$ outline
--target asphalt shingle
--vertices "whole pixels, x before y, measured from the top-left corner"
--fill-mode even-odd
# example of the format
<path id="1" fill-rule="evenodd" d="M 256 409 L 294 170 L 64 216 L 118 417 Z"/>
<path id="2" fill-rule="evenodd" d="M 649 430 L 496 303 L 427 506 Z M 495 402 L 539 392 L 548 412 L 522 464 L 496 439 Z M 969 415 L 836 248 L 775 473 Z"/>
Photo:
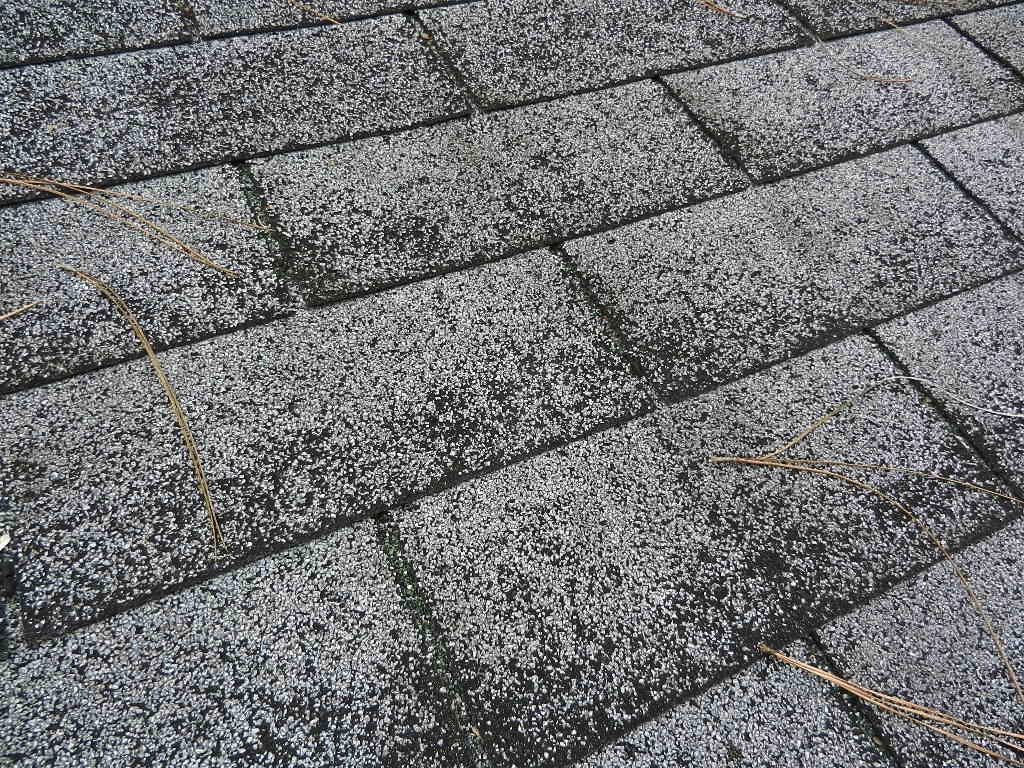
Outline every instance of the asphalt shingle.
<path id="1" fill-rule="evenodd" d="M 361 292 L 496 257 L 740 188 L 746 183 L 683 113 L 669 93 L 654 83 L 642 83 L 375 139 L 276 157 L 253 166 L 274 216 L 296 245 L 289 261 L 309 300 L 315 302 Z"/>
<path id="2" fill-rule="evenodd" d="M 650 400 L 600 332 L 596 315 L 571 289 L 554 254 L 539 252 L 254 328 L 168 352 L 161 357 L 192 424 L 229 548 L 227 555 L 216 555 L 188 461 L 164 396 L 144 359 L 0 399 L 0 483 L 8 493 L 12 531 L 21 602 L 30 636 L 58 632 L 182 583 L 344 522 L 380 511 L 410 496 L 633 415 L 646 408 Z"/>
<path id="3" fill-rule="evenodd" d="M 907 366 L 911 374 L 926 378 L 947 392 L 939 392 L 934 386 L 926 385 L 1008 474 L 1018 488 L 1024 488 L 1024 420 L 984 413 L 955 402 L 949 394 L 997 411 L 1024 414 L 1024 373 L 1019 362 L 1024 358 L 1024 276 L 1018 274 L 981 287 L 880 327 L 878 335 Z"/>
<path id="4" fill-rule="evenodd" d="M 186 39 L 190 33 L 185 19 L 174 0 L 92 0 L 86 3 L 69 0 L 21 0 L 0 5 L 0 66 L 78 55 L 103 53 Z"/>
<path id="5" fill-rule="evenodd" d="M 632 724 L 757 656 L 757 641 L 784 641 L 936 556 L 914 525 L 900 512 L 859 491 L 812 475 L 708 463 L 711 454 L 754 454 L 778 445 L 864 384 L 895 373 L 880 352 L 859 336 L 629 424 L 434 495 L 394 516 L 427 601 L 445 635 L 450 654 L 480 728 L 501 765 L 536 766 L 557 764 L 585 754 Z M 856 413 L 817 435 L 797 455 L 836 456 L 851 461 L 917 466 L 943 474 L 992 483 L 991 475 L 955 440 L 947 425 L 906 389 L 882 389 L 869 396 Z M 866 476 L 915 506 L 915 512 L 953 542 L 1011 513 L 989 500 L 965 499 L 947 486 L 904 475 Z"/>
<path id="6" fill-rule="evenodd" d="M 847 677 L 869 687 L 985 725 L 1020 732 L 1024 729 L 1022 708 L 991 640 L 967 599 L 963 586 L 946 564 L 939 564 L 911 581 L 822 629 L 820 638 Z M 1020 564 L 1024 555 L 1024 527 L 1019 522 L 957 556 L 998 627 L 1009 658 L 1019 663 L 1024 654 L 1024 584 L 1020 577 Z M 950 740 L 883 714 L 879 717 L 886 736 L 905 768 L 928 768 L 939 765 L 949 768 L 982 768 L 996 761 L 969 751 Z"/>
<path id="7" fill-rule="evenodd" d="M 989 122 L 937 137 L 923 143 L 925 147 L 936 158 L 961 182 L 991 208 L 995 214 L 1019 236 L 1024 238 L 1024 196 L 1021 191 L 1024 184 L 1024 115 L 1014 115 L 1001 120 Z"/>
<path id="8" fill-rule="evenodd" d="M 788 0 L 787 5 L 820 36 L 827 39 L 835 36 L 890 28 L 890 24 L 901 25 L 935 18 L 978 8 L 984 8 L 999 4 L 1002 0 L 930 0 L 923 2 L 900 0 Z"/>
<path id="9" fill-rule="evenodd" d="M 567 244 L 565 249 L 630 342 L 630 352 L 664 394 L 677 396 L 704 389 L 934 299 L 1024 264 L 1024 251 L 1005 236 L 998 225 L 914 148 L 905 147 L 689 208 Z"/>
<path id="10" fill-rule="evenodd" d="M 3 753 L 20 755 L 19 767 L 139 765 L 188 767 L 272 765 L 468 767 L 451 713 L 445 679 L 431 668 L 409 611 L 401 604 L 386 561 L 366 523 L 307 547 L 292 550 L 36 648 L 20 648 L 0 666 L 0 718 L 4 724 Z"/>
<path id="11" fill-rule="evenodd" d="M 475 94 L 487 105 L 509 104 L 560 95 L 656 73 L 712 63 L 802 44 L 805 40 L 797 26 L 780 7 L 764 0 L 737 0 L 728 7 L 749 17 L 742 22 L 697 3 L 682 3 L 668 0 L 504 0 L 497 2 L 475 2 L 424 11 L 422 15 L 443 50 L 449 54 Z"/>
<path id="12" fill-rule="evenodd" d="M 959 28 L 993 52 L 1024 75 L 1024 4 L 1017 4 L 992 10 L 955 17 L 952 21 Z"/>
<path id="13" fill-rule="evenodd" d="M 0 393 L 141 354 L 139 345 L 121 317 L 95 289 L 57 268 L 56 263 L 65 263 L 109 282 L 135 313 L 152 343 L 159 347 L 183 343 L 284 314 L 294 303 L 276 270 L 281 252 L 269 236 L 199 214 L 199 208 L 245 222 L 251 220 L 238 170 L 228 166 L 114 188 L 116 192 L 195 207 L 196 211 L 126 200 L 118 201 L 156 222 L 207 257 L 241 275 L 233 279 L 188 258 L 184 253 L 82 206 L 59 200 L 28 202 L 0 209 L 0 314 L 38 300 L 39 307 L 5 322 L 0 338 Z"/>
<path id="14" fill-rule="evenodd" d="M 205 35 L 216 35 L 320 23 L 323 19 L 317 17 L 328 17 L 339 21 L 430 4 L 433 0 L 316 0 L 304 4 L 309 10 L 305 12 L 287 0 L 194 0 L 192 4 L 200 31 Z"/>
<path id="15" fill-rule="evenodd" d="M 415 25 L 398 16 L 348 24 L 203 43 L 0 71 L 0 124 L 10 127 L 0 138 L 0 155 L 11 170 L 68 181 L 110 181 L 152 175 L 242 157 L 329 142 L 427 122 L 464 112 L 465 104 L 454 83 L 416 37 Z"/>
<path id="16" fill-rule="evenodd" d="M 891 768 L 891 763 L 870 740 L 867 723 L 819 681 L 777 662 L 761 661 L 740 674 L 629 733 L 610 746 L 579 764 L 580 768 L 796 768 Z M 823 661 L 802 641 L 784 649 L 787 654 L 821 665 Z"/>
<path id="17" fill-rule="evenodd" d="M 670 83 L 699 117 L 706 121 L 728 148 L 736 151 L 753 174 L 762 179 L 776 177 L 892 146 L 897 143 L 929 135 L 1024 106 L 1024 84 L 944 23 L 934 22 L 903 30 L 894 30 L 835 41 L 809 48 L 717 66 L 668 77 Z M 858 76 L 854 71 L 911 82 L 877 82 Z"/>

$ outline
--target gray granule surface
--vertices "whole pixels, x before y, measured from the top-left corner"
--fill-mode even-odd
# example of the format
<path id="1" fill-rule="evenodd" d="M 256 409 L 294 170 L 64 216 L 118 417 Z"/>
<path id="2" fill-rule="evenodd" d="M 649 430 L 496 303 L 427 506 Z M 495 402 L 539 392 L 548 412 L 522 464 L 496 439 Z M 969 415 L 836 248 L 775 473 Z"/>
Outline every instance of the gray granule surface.
<path id="1" fill-rule="evenodd" d="M 235 279 L 190 259 L 184 252 L 83 206 L 62 200 L 30 202 L 0 208 L 0 315 L 32 302 L 42 302 L 32 310 L 4 322 L 0 340 L 0 393 L 141 354 L 141 348 L 125 321 L 97 290 L 56 267 L 61 262 L 107 282 L 136 315 L 150 341 L 158 347 L 182 343 L 285 314 L 295 303 L 276 269 L 281 254 L 270 236 L 200 213 L 212 211 L 240 222 L 252 222 L 237 169 L 220 167 L 116 188 L 116 192 L 189 206 L 192 210 L 119 198 L 113 200 L 150 219 L 214 262 L 239 274 Z"/>
<path id="2" fill-rule="evenodd" d="M 1014 67 L 1024 75 L 1024 4 L 1018 4 L 983 12 L 958 16 L 951 20 L 955 25 Z"/>
<path id="3" fill-rule="evenodd" d="M 589 238 L 566 243 L 565 249 L 629 340 L 631 353 L 664 394 L 679 395 L 707 388 L 841 335 L 1024 264 L 1024 253 L 983 210 L 961 194 L 957 187 L 913 148 L 902 148 L 787 181 L 709 202 Z"/>
<path id="4" fill-rule="evenodd" d="M 878 335 L 907 366 L 911 374 L 929 379 L 934 385 L 926 385 L 944 405 L 1009 475 L 1018 489 L 1024 488 L 1024 420 L 982 412 L 951 400 L 950 395 L 995 411 L 1024 415 L 1024 373 L 1020 364 L 1024 356 L 1024 277 L 1018 274 L 981 287 L 881 327 Z"/>
<path id="5" fill-rule="evenodd" d="M 509 104 L 564 94 L 663 71 L 696 66 L 803 44 L 805 40 L 794 21 L 776 5 L 764 0 L 736 0 L 729 8 L 750 18 L 741 22 L 696 3 L 681 3 L 670 0 L 503 0 L 499 2 L 476 2 L 423 11 L 422 16 L 443 50 L 448 53 L 476 95 L 489 105 Z"/>
<path id="6" fill-rule="evenodd" d="M 452 81 L 417 38 L 415 26 L 399 16 L 349 24 L 219 40 L 191 45 L 0 71 L 0 124 L 10 128 L 0 139 L 0 154 L 9 168 L 31 175 L 55 177 L 65 181 L 103 181 L 151 175 L 234 158 L 323 143 L 430 121 L 462 112 L 466 104 Z"/>
<path id="7" fill-rule="evenodd" d="M 712 67 L 667 78 L 669 82 L 699 117 L 704 119 L 730 149 L 735 150 L 754 175 L 762 179 L 776 177 L 868 152 L 1010 111 L 1024 105 L 1024 83 L 942 22 L 934 22 L 898 31 L 893 30 L 840 40 L 811 48 Z M 883 83 L 864 79 L 855 72 L 911 82 Z"/>
<path id="8" fill-rule="evenodd" d="M 499 765 L 535 766 L 563 764 L 602 745 L 651 712 L 686 697 L 757 656 L 757 642 L 785 640 L 834 615 L 920 565 L 934 560 L 936 555 L 904 513 L 846 485 L 808 474 L 708 463 L 709 455 L 759 455 L 783 442 L 865 384 L 893 374 L 895 369 L 864 338 L 859 336 L 623 426 L 433 496 L 395 516 L 420 585 L 446 637 L 453 664 Z M 907 388 L 876 389 L 857 410 L 816 435 L 795 454 L 922 468 L 987 485 L 994 479 L 956 440 L 946 425 Z M 1007 517 L 1013 510 L 985 498 L 968 498 L 944 485 L 904 475 L 869 472 L 858 476 L 899 497 L 951 543 Z"/>
<path id="9" fill-rule="evenodd" d="M 822 682 L 778 662 L 762 660 L 741 673 L 620 738 L 615 743 L 579 764 L 579 768 L 782 768 L 891 768 L 891 764 L 870 740 L 868 724 Z M 786 654 L 822 667 L 824 662 L 802 641 L 782 649 Z"/>
<path id="10" fill-rule="evenodd" d="M 0 66 L 77 55 L 94 54 L 186 39 L 189 32 L 184 16 L 172 0 L 91 0 L 85 3 L 74 0 L 19 0 L 0 4 Z"/>
<path id="11" fill-rule="evenodd" d="M 145 359 L 0 399 L 0 483 L 7 491 L 14 519 L 12 548 L 17 561 L 18 592 L 30 636 L 58 632 L 203 575 L 360 516 L 378 512 L 414 494 L 641 412 L 650 400 L 599 331 L 599 319 L 572 290 L 555 255 L 540 252 L 242 331 L 168 352 L 161 357 L 195 434 L 229 551 L 219 557 L 213 546 L 191 468 L 167 403 Z"/>
<path id="12" fill-rule="evenodd" d="M 1024 237 L 1024 196 L 1021 191 L 1024 180 L 1024 116 L 1016 115 L 1001 120 L 985 123 L 941 136 L 925 142 L 926 149 L 975 195 L 990 207 L 999 218 L 1020 237 Z"/>
<path id="13" fill-rule="evenodd" d="M 4 724 L 2 751 L 20 767 L 149 766 L 335 766 L 343 768 L 370 766 L 469 766 L 451 713 L 447 682 L 431 668 L 409 610 L 404 607 L 369 524 L 361 524 L 312 545 L 266 559 L 202 585 L 34 648 L 22 647 L 0 665 L 0 719 Z"/>
<path id="14" fill-rule="evenodd" d="M 294 26 L 302 24 L 317 24 L 324 21 L 317 16 L 343 21 L 353 17 L 366 16 L 430 4 L 430 0 L 313 0 L 302 4 L 311 10 L 303 11 L 285 0 L 193 0 L 192 5 L 194 9 L 200 32 L 205 35 L 215 35 Z"/>
<path id="15" fill-rule="evenodd" d="M 667 92 L 653 83 L 642 83 L 395 135 L 282 156 L 254 164 L 254 170 L 278 224 L 296 246 L 290 257 L 292 273 L 302 281 L 308 300 L 318 302 L 420 277 L 600 228 L 745 186 L 745 182 L 689 120 Z"/>
<path id="16" fill-rule="evenodd" d="M 890 22 L 901 25 L 974 9 L 998 5 L 1001 0 L 930 0 L 926 2 L 907 2 L 903 0 L 788 0 L 787 5 L 818 34 L 824 38 L 873 30 L 882 30 L 890 28 Z"/>
<path id="17" fill-rule="evenodd" d="M 980 618 L 972 608 L 961 583 L 946 564 L 937 565 L 915 579 L 822 629 L 821 639 L 845 676 L 859 683 L 972 722 L 1016 732 L 1024 732 L 1024 714 L 1009 677 Z M 972 585 L 998 628 L 1008 657 L 1017 664 L 1024 655 L 1024 582 L 1020 577 L 1020 565 L 1024 556 L 1024 527 L 1018 522 L 957 556 L 958 564 L 969 574 Z M 887 715 L 879 715 L 884 734 L 905 768 L 929 768 L 939 765 L 950 768 L 983 768 L 997 763 L 991 758 L 974 753 L 945 738 Z M 983 740 L 982 744 L 1015 758 L 1020 757 Z"/>

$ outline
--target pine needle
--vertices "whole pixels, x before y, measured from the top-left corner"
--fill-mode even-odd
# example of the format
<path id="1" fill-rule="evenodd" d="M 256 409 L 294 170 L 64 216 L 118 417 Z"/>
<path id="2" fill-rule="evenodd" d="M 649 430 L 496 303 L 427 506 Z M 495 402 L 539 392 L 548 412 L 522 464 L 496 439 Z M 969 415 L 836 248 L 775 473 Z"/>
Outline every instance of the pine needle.
<path id="1" fill-rule="evenodd" d="M 965 732 L 975 739 L 990 739 L 1015 753 L 1020 753 L 1024 748 L 1024 734 L 965 721 L 938 710 L 913 703 L 900 698 L 871 689 L 840 677 L 818 667 L 796 659 L 762 643 L 757 647 L 763 652 L 786 664 L 820 678 L 873 706 L 944 736 L 972 750 L 1012 765 L 1024 766 L 1024 762 L 994 751 L 973 740 L 955 732 L 951 729 Z"/>
<path id="2" fill-rule="evenodd" d="M 4 314 L 0 316 L 0 321 L 9 320 L 22 314 L 41 304 L 41 301 L 37 300 L 26 304 Z"/>
<path id="3" fill-rule="evenodd" d="M 750 18 L 749 16 L 741 14 L 718 4 L 712 0 L 698 0 L 698 2 L 707 8 L 718 13 L 740 20 L 746 20 Z"/>
<path id="4" fill-rule="evenodd" d="M 325 15 L 297 0 L 284 0 L 297 9 L 322 21 L 334 24 L 341 24 L 342 22 L 332 17 Z"/>
<path id="5" fill-rule="evenodd" d="M 111 302 L 129 325 L 143 348 L 159 381 L 169 401 L 191 461 L 200 495 L 206 510 L 215 546 L 222 549 L 227 547 L 218 521 L 197 445 L 175 390 L 166 375 L 160 361 L 137 319 L 130 309 L 111 287 L 102 281 L 78 269 L 65 265 L 58 265 L 59 268 L 81 279 L 96 289 Z"/>

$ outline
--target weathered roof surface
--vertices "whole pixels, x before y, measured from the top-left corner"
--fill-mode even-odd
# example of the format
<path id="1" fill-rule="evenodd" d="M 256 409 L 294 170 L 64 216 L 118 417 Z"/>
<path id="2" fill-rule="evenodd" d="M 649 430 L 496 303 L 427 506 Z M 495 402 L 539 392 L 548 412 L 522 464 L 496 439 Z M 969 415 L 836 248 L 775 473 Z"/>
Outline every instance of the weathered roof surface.
<path id="1" fill-rule="evenodd" d="M 980 764 L 960 746 L 892 719 L 759 652 L 760 641 L 875 688 L 1001 728 L 1024 729 L 1024 719 L 991 642 L 921 523 L 959 552 L 1017 661 L 1023 657 L 1020 505 L 943 482 L 940 475 L 1019 497 L 1024 489 L 1024 405 L 1024 68 L 1020 45 L 1024 3 L 527 0 L 375 0 L 166 2 L 36 0 L 0 8 L 0 171 L 108 188 L 106 198 L 0 184 L 0 532 L 12 534 L 0 560 L 0 759 L 21 766 L 426 766 L 430 768 L 729 766 L 916 766 Z M 121 295 L 153 343 L 190 423 L 228 549 L 216 548 L 181 433 L 150 363 L 112 304 L 61 265 L 92 273 Z M 852 406 L 784 455 L 855 463 L 848 482 L 803 471 L 709 462 L 712 456 L 762 456 L 851 398 Z M 913 519 L 870 488 L 911 506 Z"/>

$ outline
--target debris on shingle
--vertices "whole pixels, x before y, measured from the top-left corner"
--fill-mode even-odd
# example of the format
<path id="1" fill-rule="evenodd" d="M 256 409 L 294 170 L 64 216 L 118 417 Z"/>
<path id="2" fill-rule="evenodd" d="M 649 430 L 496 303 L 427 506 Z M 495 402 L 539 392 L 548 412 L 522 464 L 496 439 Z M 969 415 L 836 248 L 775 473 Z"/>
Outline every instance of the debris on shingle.
<path id="1" fill-rule="evenodd" d="M 821 640 L 847 678 L 882 692 L 954 714 L 958 718 L 1019 732 L 1024 731 L 1021 704 L 991 641 L 965 595 L 962 585 L 946 564 L 939 564 L 854 612 L 821 628 Z M 959 560 L 999 627 L 1008 656 L 1018 662 L 1024 657 L 1024 623 L 1020 609 L 1024 602 L 1024 584 L 1020 577 L 1020 564 L 1024 555 L 1024 527 L 1018 522 L 960 554 Z M 887 739 L 905 768 L 930 768 L 937 765 L 952 768 L 969 768 L 994 764 L 991 759 L 975 753 L 938 734 L 881 713 L 878 719 Z"/>
<path id="2" fill-rule="evenodd" d="M 318 23 L 318 18 L 310 12 L 305 12 L 290 0 L 193 0 L 192 4 L 201 33 L 205 35 L 216 35 L 287 27 L 296 25 Z M 300 3 L 319 14 L 343 21 L 356 17 L 363 17 L 430 4 L 436 0 L 305 0 Z"/>
<path id="3" fill-rule="evenodd" d="M 69 2 L 65 0 L 19 0 L 0 4 L 0 66 L 72 56 L 90 55 L 137 48 L 187 39 L 190 31 L 178 5 L 174 0 L 91 0 L 87 2 Z"/>
<path id="4" fill-rule="evenodd" d="M 1003 235 L 1000 227 L 915 149 L 902 148 L 703 204 L 566 244 L 565 249 L 630 342 L 630 352 L 664 394 L 677 396 L 704 389 L 901 312 L 1024 265 L 1024 250 Z"/>
<path id="5" fill-rule="evenodd" d="M 470 764 L 450 715 L 451 688 L 442 674 L 432 669 L 408 609 L 403 606 L 370 524 L 362 524 L 311 545 L 280 554 L 57 640 L 17 650 L 0 667 L 3 690 L 3 752 L 21 754 L 20 767 L 148 764 L 202 767 L 217 765 L 390 766 L 410 765 L 439 768 Z"/>
<path id="6" fill-rule="evenodd" d="M 421 14 L 435 34 L 439 47 L 449 54 L 475 94 L 489 105 L 511 104 L 570 93 L 661 72 L 702 65 L 800 45 L 806 41 L 795 22 L 778 6 L 764 0 L 730 0 L 727 7 L 746 18 L 741 20 L 713 10 L 698 2 L 680 3 L 667 0 L 503 0 L 499 2 L 473 2 L 426 10 Z"/>
<path id="7" fill-rule="evenodd" d="M 270 236 L 189 210 L 128 200 L 133 209 L 161 224 L 195 249 L 240 274 L 234 279 L 190 260 L 182 252 L 84 207 L 61 200 L 25 202 L 0 209 L 0 308 L 9 309 L 39 300 L 37 308 L 4 322 L 0 342 L 0 392 L 15 389 L 139 355 L 138 343 L 102 297 L 55 266 L 63 262 L 97 276 L 114 286 L 137 315 L 150 339 L 158 347 L 179 344 L 288 313 L 294 303 L 276 270 L 281 254 Z M 113 190 L 213 212 L 245 222 L 253 221 L 236 168 L 220 167 L 120 187 Z"/>
<path id="8" fill-rule="evenodd" d="M 304 282 L 307 299 L 315 302 L 366 291 L 499 256 L 618 223 L 742 187 L 746 183 L 687 118 L 667 92 L 652 83 L 642 83 L 395 135 L 277 157 L 253 166 L 279 225 L 297 245 L 290 257 L 294 275 Z"/>
<path id="9" fill-rule="evenodd" d="M 778 177 L 880 149 L 1024 107 L 1024 84 L 945 24 L 934 22 L 899 31 L 893 30 L 820 44 L 810 48 L 727 64 L 668 77 L 669 83 L 730 149 L 735 150 L 755 176 L 762 179 Z M 881 83 L 856 76 L 854 70 L 879 77 L 910 80 L 904 83 Z"/>
<path id="10" fill-rule="evenodd" d="M 0 153 L 7 170 L 72 182 L 102 182 L 153 175 L 226 160 L 330 142 L 431 121 L 464 112 L 466 106 L 453 81 L 416 38 L 415 25 L 399 16 L 349 24 L 211 41 L 191 45 L 0 71 L 0 123 L 9 128 L 0 138 Z"/>
<path id="11" fill-rule="evenodd" d="M 742 673 L 618 738 L 616 742 L 578 764 L 582 768 L 733 768 L 737 765 L 755 768 L 892 768 L 889 761 L 867 735 L 868 725 L 863 717 L 819 682 L 802 673 L 764 659 Z M 807 643 L 797 642 L 786 652 L 819 661 Z"/>
<path id="12" fill-rule="evenodd" d="M 0 399 L 0 480 L 20 521 L 14 546 L 19 557 L 20 596 L 30 634 L 58 632 L 230 564 L 280 548 L 300 538 L 382 510 L 411 495 L 635 415 L 649 407 L 649 398 L 599 330 L 599 319 L 563 278 L 561 262 L 552 253 L 538 252 L 221 337 L 167 352 L 160 357 L 194 431 L 229 552 L 221 557 L 213 547 L 189 462 L 164 396 L 144 359 Z"/>
<path id="13" fill-rule="evenodd" d="M 932 19 L 951 14 L 998 4 L 1001 0 L 789 0 L 787 5 L 820 36 L 827 38 L 861 32 L 891 28 L 893 24 L 900 25 Z"/>
<path id="14" fill-rule="evenodd" d="M 1024 4 L 1017 4 L 982 12 L 954 17 L 951 21 L 959 28 L 1015 68 L 1024 76 Z"/>
<path id="15" fill-rule="evenodd" d="M 945 392 L 933 387 L 935 397 L 999 464 L 1018 488 L 1024 488 L 1024 419 L 985 413 L 952 400 L 946 393 L 998 412 L 1024 414 L 1024 372 L 1020 366 L 1024 354 L 1024 276 L 1019 274 L 999 280 L 882 326 L 878 330 L 879 336 L 907 366 L 910 374 L 928 379 Z"/>
<path id="16" fill-rule="evenodd" d="M 837 344 L 633 422 L 432 496 L 395 516 L 420 584 L 447 638 L 451 654 L 474 711 L 483 713 L 480 727 L 502 764 L 539 766 L 565 763 L 591 750 L 625 728 L 760 656 L 757 642 L 792 638 L 939 556 L 907 516 L 873 496 L 828 479 L 783 471 L 708 464 L 710 455 L 759 453 L 778 445 L 865 384 L 897 372 L 862 336 Z M 907 387 L 878 388 L 851 413 L 815 433 L 800 450 L 818 457 L 926 468 L 943 475 L 992 485 L 992 475 L 955 438 L 945 423 Z M 906 475 L 873 473 L 861 475 L 914 506 L 914 511 L 953 545 L 1015 512 L 987 497 L 965 497 L 958 489 Z"/>
<path id="17" fill-rule="evenodd" d="M 974 194 L 992 209 L 996 216 L 1020 237 L 1024 236 L 1024 116 L 1016 115 L 942 135 L 923 143 L 926 149 L 962 183 Z"/>

